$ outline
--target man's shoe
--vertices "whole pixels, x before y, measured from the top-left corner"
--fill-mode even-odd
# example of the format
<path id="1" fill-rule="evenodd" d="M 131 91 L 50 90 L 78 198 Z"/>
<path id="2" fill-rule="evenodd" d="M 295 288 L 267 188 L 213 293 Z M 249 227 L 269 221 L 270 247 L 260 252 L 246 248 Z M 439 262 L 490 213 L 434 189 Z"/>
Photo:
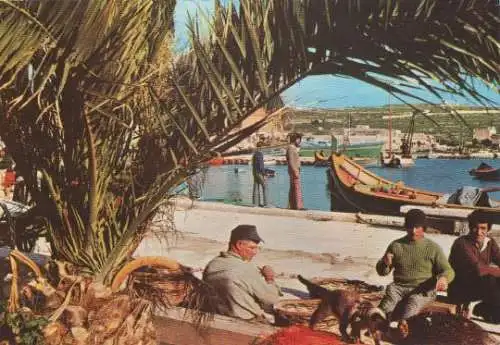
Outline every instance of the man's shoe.
<path id="1" fill-rule="evenodd" d="M 406 320 L 401 320 L 398 324 L 398 326 L 399 334 L 402 339 L 406 339 L 410 333 L 409 326 Z"/>
<path id="2" fill-rule="evenodd" d="M 496 324 L 500 323 L 500 315 L 496 315 L 498 312 L 495 307 L 488 304 L 484 302 L 480 302 L 474 307 L 473 314 L 479 316 L 483 318 L 485 322 L 490 323 Z"/>

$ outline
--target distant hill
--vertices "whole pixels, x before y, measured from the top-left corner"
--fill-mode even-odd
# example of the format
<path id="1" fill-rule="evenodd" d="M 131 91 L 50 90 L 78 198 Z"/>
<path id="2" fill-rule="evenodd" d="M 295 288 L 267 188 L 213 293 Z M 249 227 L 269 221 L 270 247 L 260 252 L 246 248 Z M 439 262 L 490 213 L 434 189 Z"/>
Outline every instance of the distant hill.
<path id="1" fill-rule="evenodd" d="M 466 123 L 466 125 L 458 118 L 446 112 L 440 108 L 427 105 L 419 105 L 418 108 L 429 112 L 427 119 L 423 114 L 417 114 L 415 120 L 415 132 L 422 132 L 435 135 L 442 138 L 459 138 L 462 130 L 464 140 L 472 140 L 472 129 L 490 126 L 496 126 L 500 132 L 500 108 L 495 109 L 482 107 L 454 106 L 455 110 L 461 114 Z M 347 127 L 349 115 L 351 116 L 351 127 L 358 125 L 368 125 L 372 128 L 388 128 L 388 106 L 383 107 L 367 108 L 325 109 L 295 109 L 291 112 L 290 125 L 295 131 L 318 133 L 327 133 L 333 128 Z M 413 110 L 410 106 L 402 105 L 392 105 L 391 112 L 393 117 L 392 124 L 393 129 L 398 129 L 404 132 L 407 130 Z M 317 129 L 323 127 L 322 131 Z M 434 120 L 437 124 L 428 119 Z"/>

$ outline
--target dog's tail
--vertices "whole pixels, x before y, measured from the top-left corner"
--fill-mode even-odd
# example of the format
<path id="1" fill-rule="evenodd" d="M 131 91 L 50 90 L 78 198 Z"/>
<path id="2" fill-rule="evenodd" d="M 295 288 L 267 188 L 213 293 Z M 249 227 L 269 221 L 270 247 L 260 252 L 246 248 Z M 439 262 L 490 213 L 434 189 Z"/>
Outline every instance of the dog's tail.
<path id="1" fill-rule="evenodd" d="M 298 280 L 307 287 L 308 290 L 311 298 L 321 298 L 325 296 L 329 291 L 328 289 L 324 288 L 319 285 L 312 282 L 300 275 L 297 276 Z"/>

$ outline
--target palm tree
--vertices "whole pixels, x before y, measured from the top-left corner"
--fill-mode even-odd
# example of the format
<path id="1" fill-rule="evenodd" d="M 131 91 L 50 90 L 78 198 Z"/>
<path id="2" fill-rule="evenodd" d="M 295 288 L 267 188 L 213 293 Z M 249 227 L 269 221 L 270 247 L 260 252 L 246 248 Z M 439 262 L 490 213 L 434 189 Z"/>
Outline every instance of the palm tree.
<path id="1" fill-rule="evenodd" d="M 386 90 L 400 100 L 402 96 L 421 102 L 432 103 L 429 99 L 419 97 L 414 91 L 423 90 L 428 91 L 442 101 L 440 105 L 456 117 L 457 121 L 464 121 L 460 114 L 447 107 L 443 97 L 445 93 L 463 96 L 483 104 L 493 104 L 492 100 L 482 95 L 477 89 L 478 81 L 486 84 L 498 91 L 498 75 L 499 65 L 497 20 L 498 6 L 495 1 L 440 1 L 436 0 L 416 1 L 383 1 L 363 2 L 355 0 L 339 1 L 298 1 L 266 0 L 255 3 L 241 0 L 239 11 L 234 7 L 223 8 L 218 1 L 211 27 L 214 31 L 211 42 L 213 60 L 228 62 L 220 70 L 233 70 L 233 74 L 247 77 L 247 82 L 259 90 L 261 99 L 267 95 L 282 91 L 306 76 L 328 74 L 352 77 Z M 238 81 L 232 74 L 227 81 L 238 85 Z M 193 29 L 196 38 L 201 39 L 199 34 Z M 219 58 L 229 55 L 231 59 Z M 225 46 L 220 40 L 224 38 Z"/>
<path id="2" fill-rule="evenodd" d="M 170 191 L 203 162 L 233 146 L 266 123 L 269 118 L 238 131 L 241 121 L 299 80 L 309 75 L 330 74 L 353 77 L 384 89 L 398 98 L 405 96 L 428 102 L 407 89 L 425 89 L 441 99 L 442 92 L 465 96 L 485 104 L 492 101 L 480 94 L 472 77 L 495 87 L 499 80 L 496 1 L 394 0 L 373 1 L 241 0 L 238 8 L 231 5 L 224 7 L 217 0 L 213 17 L 200 13 L 210 26 L 208 35 L 202 33 L 194 20 L 190 23 L 191 49 L 184 55 L 172 57 L 170 47 L 174 0 L 160 0 L 78 0 L 69 2 L 4 0 L 0 4 L 3 29 L 0 35 L 0 135 L 11 151 L 40 215 L 46 220 L 49 240 L 54 258 L 72 263 L 105 285 L 110 285 L 120 269 L 128 260 L 170 195 Z M 42 175 L 41 183 L 36 179 L 39 171 Z"/>

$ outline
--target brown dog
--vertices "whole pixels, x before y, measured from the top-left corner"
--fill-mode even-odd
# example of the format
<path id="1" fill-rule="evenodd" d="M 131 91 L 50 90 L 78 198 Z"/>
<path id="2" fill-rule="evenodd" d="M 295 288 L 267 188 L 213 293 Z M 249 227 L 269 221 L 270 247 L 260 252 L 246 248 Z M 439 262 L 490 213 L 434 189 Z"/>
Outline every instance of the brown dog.
<path id="1" fill-rule="evenodd" d="M 307 288 L 312 298 L 320 298 L 321 301 L 318 307 L 312 315 L 310 321 L 310 327 L 313 328 L 318 322 L 331 315 L 335 315 L 339 321 L 339 330 L 344 340 L 360 342 L 361 330 L 367 329 L 377 345 L 380 345 L 382 334 L 387 332 L 389 328 L 389 323 L 383 312 L 378 308 L 374 307 L 371 303 L 362 301 L 358 292 L 339 289 L 337 290 L 329 290 L 311 282 L 299 275 L 298 278 Z M 348 325 L 351 325 L 351 337 L 347 332 Z"/>
<path id="2" fill-rule="evenodd" d="M 369 335 L 374 341 L 376 345 L 380 345 L 384 334 L 388 333 L 390 326 L 389 320 L 388 320 L 384 311 L 377 307 L 374 307 L 372 303 L 367 301 L 362 301 L 351 309 L 351 314 L 349 318 L 349 323 L 351 326 L 351 335 L 354 342 L 359 343 L 360 341 L 362 330 L 367 330 Z"/>

